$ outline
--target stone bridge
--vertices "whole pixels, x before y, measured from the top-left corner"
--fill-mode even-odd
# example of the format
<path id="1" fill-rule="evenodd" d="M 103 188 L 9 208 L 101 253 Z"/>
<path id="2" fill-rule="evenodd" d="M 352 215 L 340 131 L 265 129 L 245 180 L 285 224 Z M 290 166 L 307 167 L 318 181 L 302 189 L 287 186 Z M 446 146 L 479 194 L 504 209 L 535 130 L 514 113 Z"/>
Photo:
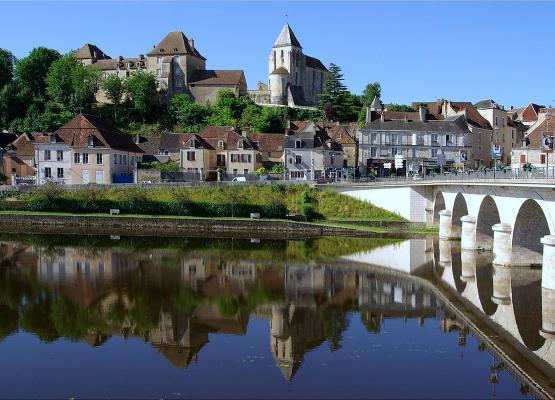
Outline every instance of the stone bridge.
<path id="1" fill-rule="evenodd" d="M 429 227 L 438 226 L 440 239 L 461 241 L 461 247 L 466 250 L 484 250 L 493 251 L 493 262 L 498 265 L 507 266 L 527 266 L 535 264 L 547 264 L 550 268 L 544 269 L 544 273 L 549 274 L 553 282 L 551 286 L 555 289 L 555 235 L 555 214 L 555 181 L 525 182 L 507 180 L 509 181 L 445 182 L 406 182 L 390 185 L 340 185 L 330 186 L 336 191 L 372 203 L 378 206 L 397 213 L 409 220 Z"/>

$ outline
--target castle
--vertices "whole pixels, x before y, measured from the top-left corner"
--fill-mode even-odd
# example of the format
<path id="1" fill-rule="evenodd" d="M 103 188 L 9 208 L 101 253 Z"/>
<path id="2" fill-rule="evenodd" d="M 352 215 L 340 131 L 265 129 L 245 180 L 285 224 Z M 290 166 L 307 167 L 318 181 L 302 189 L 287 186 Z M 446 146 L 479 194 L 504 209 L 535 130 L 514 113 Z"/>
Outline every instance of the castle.
<path id="1" fill-rule="evenodd" d="M 104 79 L 113 74 L 123 78 L 129 77 L 132 72 L 140 70 L 155 74 L 158 84 L 161 102 L 166 102 L 173 96 L 177 94 L 187 94 L 198 104 L 214 103 L 218 91 L 222 89 L 230 89 L 238 96 L 247 95 L 247 85 L 243 70 L 206 70 L 206 60 L 197 49 L 192 38 L 188 39 L 183 32 L 169 32 L 161 42 L 145 55 L 141 54 L 136 58 L 125 58 L 121 56 L 112 59 L 96 46 L 92 44 L 86 44 L 75 52 L 75 56 L 85 65 L 89 65 L 100 70 Z M 101 90 L 97 97 L 98 101 L 107 102 L 105 95 Z"/>
<path id="2" fill-rule="evenodd" d="M 256 90 L 249 93 L 258 104 L 286 105 L 291 107 L 308 106 L 316 106 L 323 91 L 328 72 L 326 68 L 319 59 L 305 55 L 302 46 L 287 22 L 282 29 L 270 52 L 269 59 L 269 75 L 268 86 L 260 81 Z"/>

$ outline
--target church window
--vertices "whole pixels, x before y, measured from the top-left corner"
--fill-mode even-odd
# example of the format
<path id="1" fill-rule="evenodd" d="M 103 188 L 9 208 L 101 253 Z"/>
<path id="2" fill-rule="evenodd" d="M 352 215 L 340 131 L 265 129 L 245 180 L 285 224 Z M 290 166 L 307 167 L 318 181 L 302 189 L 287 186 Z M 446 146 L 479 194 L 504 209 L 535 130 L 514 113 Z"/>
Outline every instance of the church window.
<path id="1" fill-rule="evenodd" d="M 281 59 L 282 63 L 284 60 L 284 53 L 282 49 L 281 51 Z"/>
<path id="2" fill-rule="evenodd" d="M 274 70 L 276 69 L 276 51 L 274 50 L 273 54 Z"/>

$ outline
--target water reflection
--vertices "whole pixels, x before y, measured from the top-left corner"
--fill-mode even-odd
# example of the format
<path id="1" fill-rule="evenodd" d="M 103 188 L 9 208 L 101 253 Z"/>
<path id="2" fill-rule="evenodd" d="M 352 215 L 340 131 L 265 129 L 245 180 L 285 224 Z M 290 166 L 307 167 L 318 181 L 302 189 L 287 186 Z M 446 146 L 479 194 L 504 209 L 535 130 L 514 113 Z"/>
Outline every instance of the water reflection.
<path id="1" fill-rule="evenodd" d="M 505 379 L 507 396 L 515 385 L 527 396 L 529 382 L 516 371 L 509 371 L 490 346 L 443 302 L 430 282 L 444 286 L 476 308 L 480 316 L 497 324 L 501 333 L 536 353 L 528 353 L 519 348 L 523 358 L 551 377 L 551 371 L 538 360 L 555 365 L 545 338 L 552 334 L 554 294 L 540 289 L 538 271 L 500 269 L 492 264 L 488 253 L 461 251 L 457 243 L 426 238 L 409 240 L 354 238 L 328 238 L 306 241 L 231 239 L 169 239 L 121 238 L 117 240 L 100 237 L 74 238 L 29 236 L 0 241 L 0 339 L 23 332 L 33 334 L 46 344 L 65 339 L 101 348 L 117 338 L 145 341 L 175 368 L 190 370 L 191 364 L 202 364 L 202 353 L 211 346 L 219 349 L 222 358 L 228 349 L 219 347 L 219 339 L 227 335 L 248 336 L 250 327 L 258 320 L 269 321 L 265 331 L 274 365 L 287 382 L 292 382 L 303 365 L 311 369 L 307 356 L 325 346 L 333 353 L 340 353 L 356 331 L 353 318 L 357 318 L 366 333 L 387 338 L 397 321 L 415 321 L 417 329 L 427 329 L 426 319 L 433 320 L 434 332 L 456 335 L 461 355 L 469 343 L 481 342 L 470 352 L 477 361 L 481 356 L 473 353 L 489 350 L 493 359 L 483 366 L 489 370 L 488 383 L 495 389 L 501 374 L 512 373 Z M 381 358 L 399 353 L 403 357 L 422 349 L 399 350 L 394 345 Z M 390 395 L 401 396 L 403 392 L 389 383 Z M 336 361 L 335 374 L 345 367 L 340 361 Z M 478 395 L 470 388 L 465 392 L 468 397 Z M 423 375 L 416 374 L 413 378 L 424 379 Z M 382 398 L 387 392 L 377 392 Z"/>

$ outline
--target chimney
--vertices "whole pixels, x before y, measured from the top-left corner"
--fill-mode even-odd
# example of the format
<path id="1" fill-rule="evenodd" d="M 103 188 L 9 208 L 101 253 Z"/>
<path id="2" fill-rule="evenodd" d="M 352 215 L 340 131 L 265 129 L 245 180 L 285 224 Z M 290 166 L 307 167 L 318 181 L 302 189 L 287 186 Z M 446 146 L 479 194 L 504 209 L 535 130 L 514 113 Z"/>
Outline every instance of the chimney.
<path id="1" fill-rule="evenodd" d="M 97 52 L 95 49 L 93 52 L 93 59 L 95 59 L 96 61 L 97 57 Z"/>
<path id="2" fill-rule="evenodd" d="M 366 124 L 370 123 L 371 122 L 370 119 L 371 114 L 370 107 L 367 107 L 366 112 Z"/>
<path id="3" fill-rule="evenodd" d="M 511 105 L 510 108 L 511 112 L 512 111 L 514 107 Z"/>
<path id="4" fill-rule="evenodd" d="M 123 56 L 119 55 L 121 56 L 118 56 L 118 60 L 121 61 L 123 60 Z"/>
<path id="5" fill-rule="evenodd" d="M 242 130 L 242 133 L 241 133 L 244 138 L 248 138 L 249 136 L 249 132 L 246 130 Z"/>
<path id="6" fill-rule="evenodd" d="M 190 47 L 194 50 L 195 49 L 194 40 L 195 39 L 191 38 L 189 39 L 189 43 Z"/>
<path id="7" fill-rule="evenodd" d="M 420 105 L 418 110 L 421 123 L 422 122 L 426 122 L 426 108 L 421 105 Z"/>
<path id="8" fill-rule="evenodd" d="M 136 134 L 135 143 L 138 144 L 140 143 L 140 135 L 138 131 Z"/>
<path id="9" fill-rule="evenodd" d="M 384 114 L 383 110 L 380 115 L 380 118 L 382 123 L 385 122 Z"/>
<path id="10" fill-rule="evenodd" d="M 408 121 L 407 115 L 405 113 L 404 118 L 404 122 L 407 123 Z"/>

